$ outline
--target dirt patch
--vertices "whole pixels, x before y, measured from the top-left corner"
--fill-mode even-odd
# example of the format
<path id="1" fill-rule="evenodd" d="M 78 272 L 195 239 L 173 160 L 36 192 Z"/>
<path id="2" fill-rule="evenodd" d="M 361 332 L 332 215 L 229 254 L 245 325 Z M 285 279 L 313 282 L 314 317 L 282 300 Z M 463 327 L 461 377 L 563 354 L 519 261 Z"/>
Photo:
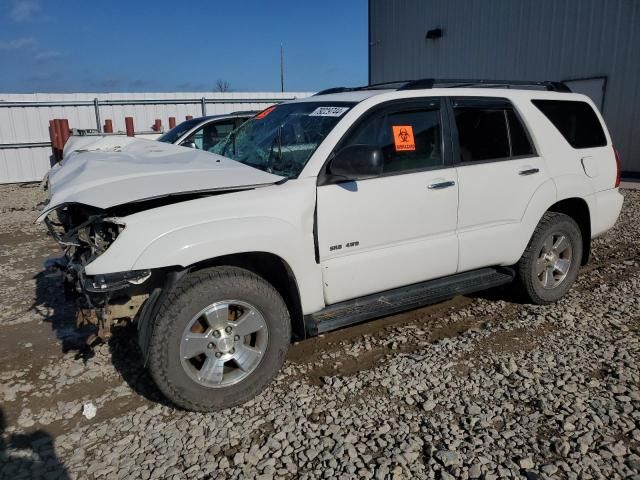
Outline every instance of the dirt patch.
<path id="1" fill-rule="evenodd" d="M 485 322 L 484 318 L 471 317 L 450 321 L 444 315 L 448 312 L 455 310 L 461 305 L 470 303 L 470 299 L 463 297 L 457 297 L 451 301 L 453 305 L 439 305 L 387 318 L 387 323 L 397 317 L 397 322 L 393 322 L 393 327 L 385 326 L 382 331 L 376 330 L 371 337 L 371 344 L 375 345 L 369 350 L 355 354 L 339 350 L 332 355 L 325 350 L 321 361 L 305 374 L 305 378 L 311 383 L 317 385 L 322 385 L 324 377 L 331 376 L 349 377 L 359 372 L 375 368 L 388 354 L 412 353 L 426 346 L 448 338 L 453 338 L 463 334 L 471 329 L 478 328 Z M 385 341 L 385 332 L 392 328 L 409 324 L 416 326 L 415 335 L 407 335 L 402 343 Z M 406 322 L 408 314 L 415 314 L 421 310 L 423 314 L 417 318 L 413 318 L 411 322 Z M 310 363 L 313 358 L 312 356 L 299 356 L 298 362 Z"/>
<path id="2" fill-rule="evenodd" d="M 28 211 L 37 210 L 39 205 L 43 203 L 46 199 L 46 191 L 37 183 L 26 183 L 24 184 L 3 185 L 0 191 L 0 212 L 5 213 L 15 211 Z"/>
<path id="3" fill-rule="evenodd" d="M 38 241 L 42 241 L 43 237 L 41 233 L 31 232 L 14 231 L 12 232 L 0 232 L 0 246 L 15 246 L 27 243 L 32 243 Z"/>
<path id="4" fill-rule="evenodd" d="M 473 351 L 464 356 L 471 358 L 479 357 L 488 352 L 503 354 L 507 354 L 517 352 L 524 352 L 533 350 L 541 345 L 543 338 L 557 330 L 553 325 L 546 324 L 536 328 L 525 328 L 503 331 L 497 333 L 479 341 Z"/>
<path id="5" fill-rule="evenodd" d="M 428 323 L 441 316 L 471 303 L 471 298 L 460 296 L 441 303 L 363 323 L 327 333 L 316 337 L 299 342 L 290 347 L 286 360 L 296 363 L 308 363 L 317 360 L 319 356 L 339 349 L 352 340 L 368 336 L 381 338 L 388 329 L 415 323 L 421 324 Z"/>
<path id="6" fill-rule="evenodd" d="M 504 354 L 506 355 L 518 352 L 524 352 L 531 351 L 542 346 L 544 339 L 559 329 L 551 324 L 544 324 L 543 326 L 532 328 L 521 328 L 517 329 L 500 331 L 496 333 L 479 340 L 472 350 L 461 355 L 452 369 L 455 374 L 461 376 L 467 375 L 474 367 L 474 361 L 481 359 L 491 353 Z"/>

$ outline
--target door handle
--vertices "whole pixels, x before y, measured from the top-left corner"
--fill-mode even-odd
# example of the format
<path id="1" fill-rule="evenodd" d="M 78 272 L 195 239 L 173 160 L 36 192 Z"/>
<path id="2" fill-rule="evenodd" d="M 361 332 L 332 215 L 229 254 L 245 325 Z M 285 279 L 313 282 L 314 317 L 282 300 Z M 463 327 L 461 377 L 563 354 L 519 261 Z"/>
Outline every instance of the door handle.
<path id="1" fill-rule="evenodd" d="M 455 186 L 455 181 L 444 181 L 442 182 L 434 183 L 429 185 L 427 189 L 434 190 L 438 190 L 450 187 Z"/>
<path id="2" fill-rule="evenodd" d="M 518 173 L 522 176 L 526 176 L 534 174 L 539 173 L 540 170 L 537 168 L 527 168 L 522 170 L 521 169 Z"/>

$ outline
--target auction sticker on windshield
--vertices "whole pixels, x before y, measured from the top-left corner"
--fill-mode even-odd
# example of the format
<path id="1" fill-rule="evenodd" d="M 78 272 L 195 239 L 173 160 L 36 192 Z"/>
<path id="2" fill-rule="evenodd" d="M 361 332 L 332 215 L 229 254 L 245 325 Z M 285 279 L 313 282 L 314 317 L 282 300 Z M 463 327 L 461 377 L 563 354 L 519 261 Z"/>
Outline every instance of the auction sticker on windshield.
<path id="1" fill-rule="evenodd" d="M 318 116 L 335 117 L 339 117 L 349 109 L 349 107 L 324 106 L 323 106 L 317 108 L 308 115 L 311 116 Z"/>

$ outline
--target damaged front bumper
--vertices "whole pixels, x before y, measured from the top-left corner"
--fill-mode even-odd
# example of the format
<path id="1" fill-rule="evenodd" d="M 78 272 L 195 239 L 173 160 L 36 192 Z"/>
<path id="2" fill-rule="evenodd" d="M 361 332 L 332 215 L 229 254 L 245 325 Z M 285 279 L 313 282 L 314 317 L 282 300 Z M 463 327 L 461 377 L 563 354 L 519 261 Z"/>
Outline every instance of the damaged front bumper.
<path id="1" fill-rule="evenodd" d="M 122 231 L 126 228 L 126 223 L 119 217 L 110 212 L 81 205 L 66 205 L 51 212 L 43 218 L 51 236 L 55 239 L 64 251 L 65 256 L 45 262 L 46 269 L 56 269 L 62 272 L 65 296 L 76 304 L 76 327 L 92 326 L 97 328 L 97 334 L 89 338 L 87 342 L 92 343 L 97 336 L 103 339 L 110 338 L 112 326 L 122 323 L 135 320 L 139 329 L 144 322 L 139 319 L 145 316 L 142 306 L 155 305 L 155 301 L 167 280 L 172 277 L 167 269 L 135 270 L 87 275 L 86 270 L 90 264 L 114 244 Z"/>
<path id="2" fill-rule="evenodd" d="M 148 270 L 131 271 L 88 276 L 84 272 L 84 267 L 63 257 L 47 263 L 49 268 L 53 267 L 58 269 L 62 272 L 65 295 L 68 299 L 74 301 L 76 305 L 75 323 L 77 328 L 92 326 L 97 329 L 96 333 L 88 338 L 87 342 L 91 344 L 97 339 L 105 340 L 110 338 L 112 327 L 124 320 L 133 320 L 148 296 L 145 283 L 152 277 L 152 272 Z"/>
<path id="3" fill-rule="evenodd" d="M 150 278 L 152 272 L 149 270 L 139 270 L 135 271 L 121 272 L 89 276 L 82 275 L 80 278 L 81 288 L 87 294 L 109 294 L 130 288 L 136 285 L 140 285 Z"/>
<path id="4" fill-rule="evenodd" d="M 64 256 L 59 258 L 48 260 L 45 264 L 45 268 L 56 268 L 63 273 L 65 290 L 69 295 L 85 297 L 88 306 L 98 308 L 102 306 L 118 293 L 122 293 L 146 282 L 152 275 L 151 270 L 140 270 L 92 275 L 86 275 L 83 265 Z"/>

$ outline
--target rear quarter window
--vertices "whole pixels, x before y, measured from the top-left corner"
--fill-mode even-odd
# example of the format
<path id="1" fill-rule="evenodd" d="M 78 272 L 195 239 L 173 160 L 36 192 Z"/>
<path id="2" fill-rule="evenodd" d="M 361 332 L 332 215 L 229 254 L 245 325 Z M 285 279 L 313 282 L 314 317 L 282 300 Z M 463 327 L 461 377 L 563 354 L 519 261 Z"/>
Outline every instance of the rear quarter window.
<path id="1" fill-rule="evenodd" d="M 607 142 L 606 137 L 601 124 L 596 114 L 593 109 L 588 103 L 580 101 L 554 100 L 532 100 L 532 102 L 553 124 L 573 148 L 580 149 L 606 146 Z"/>

